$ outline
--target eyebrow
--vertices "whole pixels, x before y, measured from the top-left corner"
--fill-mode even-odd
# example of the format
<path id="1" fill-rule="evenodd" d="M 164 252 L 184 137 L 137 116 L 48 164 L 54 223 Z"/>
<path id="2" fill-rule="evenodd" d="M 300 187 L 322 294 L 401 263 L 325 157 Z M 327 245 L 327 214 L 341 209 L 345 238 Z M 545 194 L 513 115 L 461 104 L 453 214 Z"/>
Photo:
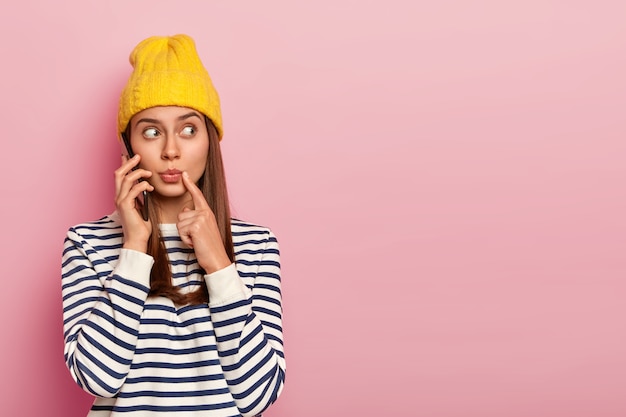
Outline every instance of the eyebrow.
<path id="1" fill-rule="evenodd" d="M 176 119 L 179 121 L 185 120 L 191 117 L 195 117 L 194 116 L 200 119 L 202 119 L 202 118 L 197 112 L 193 111 L 186 114 L 180 116 Z"/>
<path id="2" fill-rule="evenodd" d="M 202 118 L 197 112 L 193 111 L 188 113 L 187 113 L 178 117 L 177 118 L 178 121 L 182 121 L 192 117 L 196 117 L 200 119 L 202 119 Z M 161 123 L 161 121 L 157 119 L 147 118 L 142 118 L 137 121 L 136 124 L 137 125 L 141 123 L 157 124 Z"/>

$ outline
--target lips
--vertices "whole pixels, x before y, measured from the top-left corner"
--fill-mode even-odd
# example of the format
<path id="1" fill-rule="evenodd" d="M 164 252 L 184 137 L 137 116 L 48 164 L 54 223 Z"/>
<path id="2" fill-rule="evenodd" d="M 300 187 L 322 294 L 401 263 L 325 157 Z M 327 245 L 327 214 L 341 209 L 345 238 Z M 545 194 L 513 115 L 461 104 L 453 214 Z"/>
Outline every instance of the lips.
<path id="1" fill-rule="evenodd" d="M 167 170 L 159 173 L 159 175 L 163 181 L 163 182 L 168 183 L 175 183 L 181 180 L 182 173 L 183 172 L 175 169 L 169 169 Z"/>

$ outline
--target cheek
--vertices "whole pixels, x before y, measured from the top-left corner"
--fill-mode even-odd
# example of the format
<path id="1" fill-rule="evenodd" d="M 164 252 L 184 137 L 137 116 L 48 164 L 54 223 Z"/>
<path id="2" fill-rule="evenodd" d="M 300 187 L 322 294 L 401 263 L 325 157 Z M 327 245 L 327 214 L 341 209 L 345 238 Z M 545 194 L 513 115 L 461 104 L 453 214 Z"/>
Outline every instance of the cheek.
<path id="1" fill-rule="evenodd" d="M 199 172 L 204 172 L 207 162 L 207 158 L 205 157 L 203 158 L 198 158 L 197 165 Z"/>
<path id="2" fill-rule="evenodd" d="M 160 160 L 160 154 L 156 156 L 149 152 L 145 151 L 141 153 L 137 152 L 141 155 L 141 160 L 139 166 L 144 169 L 152 171 L 158 167 L 158 163 Z"/>
<path id="3" fill-rule="evenodd" d="M 194 169 L 201 173 L 204 172 L 208 157 L 208 147 L 201 147 L 195 150 L 193 154 L 193 161 L 192 161 Z"/>
<path id="4" fill-rule="evenodd" d="M 138 154 L 141 156 L 141 160 L 140 165 L 149 164 L 153 164 L 154 160 L 159 160 L 161 157 L 161 152 L 159 148 L 155 146 L 148 146 L 145 142 L 140 144 L 133 144 L 133 148 L 136 154 Z"/>

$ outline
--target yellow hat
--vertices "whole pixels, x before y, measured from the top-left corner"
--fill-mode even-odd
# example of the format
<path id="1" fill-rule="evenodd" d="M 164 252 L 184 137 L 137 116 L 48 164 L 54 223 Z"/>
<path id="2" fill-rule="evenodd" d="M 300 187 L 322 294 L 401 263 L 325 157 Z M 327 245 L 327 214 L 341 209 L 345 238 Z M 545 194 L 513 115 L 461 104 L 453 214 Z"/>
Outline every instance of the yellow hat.
<path id="1" fill-rule="evenodd" d="M 198 56 L 193 39 L 186 35 L 179 34 L 171 37 L 155 36 L 144 40 L 138 44 L 130 54 L 130 62 L 133 67 L 133 71 L 120 97 L 117 125 L 119 134 L 125 130 L 131 118 L 140 111 L 157 106 L 178 106 L 192 108 L 207 116 L 215 125 L 221 140 L 223 132 L 219 96 L 213 85 L 209 75 Z"/>

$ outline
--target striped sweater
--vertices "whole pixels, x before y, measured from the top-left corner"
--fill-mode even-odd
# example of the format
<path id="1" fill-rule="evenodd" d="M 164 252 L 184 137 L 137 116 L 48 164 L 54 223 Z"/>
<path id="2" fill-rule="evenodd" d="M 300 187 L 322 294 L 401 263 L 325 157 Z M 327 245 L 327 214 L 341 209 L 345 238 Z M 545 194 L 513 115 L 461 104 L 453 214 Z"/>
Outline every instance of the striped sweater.
<path id="1" fill-rule="evenodd" d="M 195 290 L 205 279 L 209 292 L 209 304 L 177 306 L 166 297 L 148 297 L 150 272 L 154 259 L 147 254 L 122 248 L 123 234 L 118 215 L 114 213 L 99 220 L 70 228 L 65 239 L 62 261 L 63 315 L 66 365 L 77 384 L 96 397 L 88 417 L 111 416 L 255 416 L 277 399 L 283 387 L 285 374 L 282 334 L 279 250 L 275 236 L 269 229 L 235 220 L 231 221 L 236 262 L 228 267 L 204 276 L 192 250 L 181 242 L 175 224 L 160 225 L 171 266 L 173 283 L 185 291 Z"/>

